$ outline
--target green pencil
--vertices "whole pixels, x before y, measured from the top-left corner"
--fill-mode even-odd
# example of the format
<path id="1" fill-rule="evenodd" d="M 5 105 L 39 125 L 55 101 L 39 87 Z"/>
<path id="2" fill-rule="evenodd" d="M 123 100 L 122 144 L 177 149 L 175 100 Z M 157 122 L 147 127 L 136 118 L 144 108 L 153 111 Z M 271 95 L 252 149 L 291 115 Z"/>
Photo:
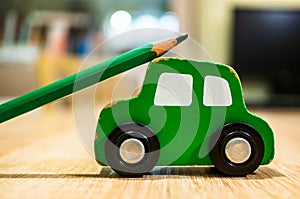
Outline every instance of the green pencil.
<path id="1" fill-rule="evenodd" d="M 0 123 L 25 113 L 49 103 L 95 84 L 116 75 L 152 60 L 162 55 L 187 38 L 187 35 L 181 35 L 179 37 L 159 42 L 152 44 L 148 44 L 132 50 L 84 70 L 45 86 L 23 95 L 0 105 Z"/>

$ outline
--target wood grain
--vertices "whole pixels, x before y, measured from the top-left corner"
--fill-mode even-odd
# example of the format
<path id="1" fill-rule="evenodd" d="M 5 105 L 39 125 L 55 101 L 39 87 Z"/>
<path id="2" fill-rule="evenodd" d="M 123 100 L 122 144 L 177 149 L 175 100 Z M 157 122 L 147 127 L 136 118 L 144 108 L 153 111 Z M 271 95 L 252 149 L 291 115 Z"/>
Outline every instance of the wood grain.
<path id="1" fill-rule="evenodd" d="M 275 159 L 270 165 L 262 166 L 254 173 L 245 177 L 232 178 L 220 176 L 212 167 L 164 167 L 140 178 L 121 178 L 108 167 L 101 167 L 95 163 L 94 159 L 82 146 L 76 133 L 72 112 L 63 110 L 47 112 L 40 110 L 12 120 L 0 125 L 0 198 L 110 198 L 129 198 L 211 198 L 300 198 L 300 134 L 299 130 L 300 118 L 300 110 L 255 110 L 254 112 L 262 116 L 270 123 L 276 134 L 276 154 Z"/>

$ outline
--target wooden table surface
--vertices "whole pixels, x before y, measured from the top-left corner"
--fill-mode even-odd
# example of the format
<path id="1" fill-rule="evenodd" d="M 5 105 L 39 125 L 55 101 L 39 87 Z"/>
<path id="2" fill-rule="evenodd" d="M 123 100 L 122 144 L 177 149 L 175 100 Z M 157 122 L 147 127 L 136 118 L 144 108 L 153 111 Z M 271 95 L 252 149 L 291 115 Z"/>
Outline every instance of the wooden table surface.
<path id="1" fill-rule="evenodd" d="M 284 110 L 254 110 L 254 112 L 264 117 L 270 124 L 276 134 L 276 152 L 275 159 L 270 165 L 262 166 L 253 174 L 243 177 L 223 177 L 215 173 L 214 168 L 202 167 L 174 167 L 163 168 L 141 178 L 121 178 L 107 167 L 101 167 L 95 163 L 94 159 L 84 148 L 81 144 L 75 130 L 72 113 L 68 111 L 51 112 L 47 114 L 37 113 L 22 116 L 0 125 L 0 198 L 110 198 L 129 198 L 147 198 L 151 199 L 158 198 L 240 198 L 300 198 L 300 110 Z"/>

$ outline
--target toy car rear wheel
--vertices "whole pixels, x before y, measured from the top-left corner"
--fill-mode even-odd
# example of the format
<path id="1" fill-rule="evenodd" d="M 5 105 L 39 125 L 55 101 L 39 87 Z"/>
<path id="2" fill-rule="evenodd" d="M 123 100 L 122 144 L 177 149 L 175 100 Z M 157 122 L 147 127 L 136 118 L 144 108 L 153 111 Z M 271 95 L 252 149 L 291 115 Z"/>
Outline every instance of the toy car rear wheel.
<path id="1" fill-rule="evenodd" d="M 159 158 L 160 152 L 160 146 L 159 141 L 156 135 L 147 127 L 143 125 L 135 123 L 127 123 L 118 127 L 112 131 L 107 140 L 105 146 L 105 153 L 108 164 L 119 174 L 123 176 L 133 177 L 140 176 L 152 170 L 156 164 Z"/>
<path id="2" fill-rule="evenodd" d="M 215 134 L 220 136 L 218 140 L 214 146 L 210 154 L 212 160 L 214 164 L 218 170 L 226 175 L 233 176 L 244 176 L 251 173 L 255 171 L 261 163 L 264 155 L 264 144 L 262 138 L 256 130 L 250 126 L 242 123 L 232 123 L 224 126 Z"/>

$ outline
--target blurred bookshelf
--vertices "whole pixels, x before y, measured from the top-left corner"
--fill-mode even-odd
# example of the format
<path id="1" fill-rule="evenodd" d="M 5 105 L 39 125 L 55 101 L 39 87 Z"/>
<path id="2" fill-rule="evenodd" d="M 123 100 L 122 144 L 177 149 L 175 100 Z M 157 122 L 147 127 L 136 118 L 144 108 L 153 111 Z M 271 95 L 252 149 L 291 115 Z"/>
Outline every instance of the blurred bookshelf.
<path id="1" fill-rule="evenodd" d="M 73 73 L 78 70 L 84 56 L 91 51 L 93 39 L 89 34 L 91 34 L 89 24 L 89 15 L 82 12 L 56 11 L 44 10 L 31 11 L 27 16 L 22 18 L 16 11 L 10 11 L 3 17 L 2 15 L 0 26 L 1 24 L 0 34 L 1 38 L 0 57 L 0 96 L 4 99 L 9 99 L 50 83 Z"/>
<path id="2" fill-rule="evenodd" d="M 169 0 L 156 0 L 152 1 L 140 0 L 133 0 L 130 2 L 123 0 L 98 0 L 46 0 L 42 1 L 34 0 L 15 1 L 3 0 L 0 10 L 0 98 L 7 99 L 15 97 L 40 87 L 67 76 L 78 71 L 82 65 L 89 66 L 93 65 L 122 52 L 129 50 L 148 41 L 150 36 L 153 41 L 163 39 L 158 33 L 156 37 L 152 35 L 142 35 L 129 39 L 125 42 L 117 44 L 112 42 L 106 47 L 97 47 L 96 53 L 93 52 L 94 47 L 105 40 L 121 33 L 127 32 L 134 29 L 147 28 L 173 28 L 173 31 L 179 31 L 179 20 L 176 15 L 172 12 Z M 111 97 L 114 86 L 123 75 L 120 75 L 107 82 L 102 83 L 103 87 L 99 88 L 99 93 L 102 93 L 101 99 L 107 99 Z M 124 83 L 120 93 L 128 93 L 125 87 L 129 90 L 136 81 L 140 82 L 141 77 L 133 75 L 128 75 L 131 77 L 123 78 Z M 70 103 L 69 98 L 61 103 L 65 104 Z M 86 60 L 86 57 L 92 52 L 93 55 Z M 113 23 L 112 16 L 118 16 Z"/>

